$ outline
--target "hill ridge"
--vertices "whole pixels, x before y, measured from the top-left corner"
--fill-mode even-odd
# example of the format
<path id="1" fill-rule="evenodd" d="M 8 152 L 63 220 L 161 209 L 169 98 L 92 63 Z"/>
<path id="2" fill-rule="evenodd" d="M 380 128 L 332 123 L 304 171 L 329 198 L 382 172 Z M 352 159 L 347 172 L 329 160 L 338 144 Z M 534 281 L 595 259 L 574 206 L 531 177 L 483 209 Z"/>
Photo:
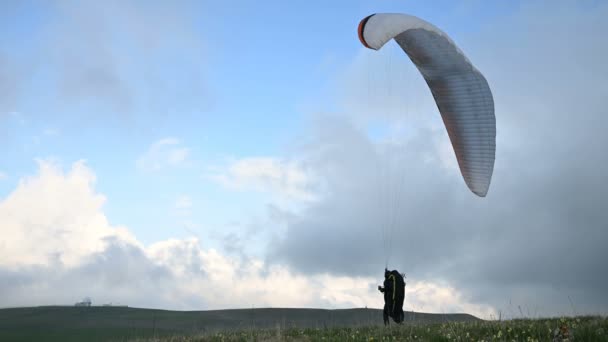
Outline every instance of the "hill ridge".
<path id="1" fill-rule="evenodd" d="M 373 308 L 351 308 L 335 309 L 313 308 L 280 308 L 276 307 L 219 309 L 215 310 L 195 310 L 187 311 L 117 306 L 99 306 L 83 307 L 50 305 L 44 306 L 0 309 L 0 340 L 38 340 L 57 335 L 63 338 L 73 336 L 75 340 L 105 340 L 123 336 L 190 335 L 230 330 L 256 329 L 319 328 L 372 326 L 383 325 L 382 310 Z M 482 321 L 478 318 L 466 313 L 443 314 L 439 313 L 424 313 L 405 311 L 405 324 Z"/>

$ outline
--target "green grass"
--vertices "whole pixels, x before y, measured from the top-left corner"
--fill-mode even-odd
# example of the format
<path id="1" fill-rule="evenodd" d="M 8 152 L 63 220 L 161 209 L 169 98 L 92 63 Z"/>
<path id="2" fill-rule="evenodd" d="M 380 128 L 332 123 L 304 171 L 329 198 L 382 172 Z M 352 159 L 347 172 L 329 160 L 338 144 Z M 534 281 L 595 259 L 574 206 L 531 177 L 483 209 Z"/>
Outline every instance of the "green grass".
<path id="1" fill-rule="evenodd" d="M 116 307 L 98 307 L 84 308 L 55 306 L 30 308 L 0 309 L 0 341 L 373 341 L 551 341 L 560 327 L 569 333 L 569 341 L 608 341 L 608 318 L 593 316 L 569 317 L 545 319 L 522 319 L 502 321 L 484 321 L 467 314 L 431 314 L 406 312 L 406 324 L 383 327 L 381 310 L 371 309 L 326 310 L 316 309 L 253 309 L 202 311 L 174 311 Z"/>
<path id="2" fill-rule="evenodd" d="M 157 341 L 432 341 L 531 341 L 608 341 L 608 318 L 602 317 L 580 316 L 582 317 L 543 319 L 524 319 L 504 321 L 486 321 L 435 323 L 416 323 L 387 327 L 372 326 L 364 327 L 333 328 L 319 329 L 265 329 L 231 332 L 226 332 L 188 337 L 182 336 L 176 336 L 153 339 Z M 149 341 L 150 339 L 139 339 L 139 341 Z"/>

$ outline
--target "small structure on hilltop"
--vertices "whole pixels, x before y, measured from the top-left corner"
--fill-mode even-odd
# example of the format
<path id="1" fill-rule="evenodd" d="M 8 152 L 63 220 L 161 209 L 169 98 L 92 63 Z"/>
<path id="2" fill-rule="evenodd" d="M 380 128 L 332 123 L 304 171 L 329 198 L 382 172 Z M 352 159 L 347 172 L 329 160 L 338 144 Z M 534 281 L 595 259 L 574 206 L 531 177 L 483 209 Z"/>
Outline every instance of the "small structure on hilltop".
<path id="1" fill-rule="evenodd" d="M 75 306 L 81 306 L 90 307 L 92 303 L 90 298 L 88 297 L 86 297 L 80 302 L 75 303 Z"/>
<path id="2" fill-rule="evenodd" d="M 111 303 L 106 303 L 101 306 L 106 307 L 128 307 L 128 305 L 126 305 L 118 303 L 113 303 L 109 302 Z"/>

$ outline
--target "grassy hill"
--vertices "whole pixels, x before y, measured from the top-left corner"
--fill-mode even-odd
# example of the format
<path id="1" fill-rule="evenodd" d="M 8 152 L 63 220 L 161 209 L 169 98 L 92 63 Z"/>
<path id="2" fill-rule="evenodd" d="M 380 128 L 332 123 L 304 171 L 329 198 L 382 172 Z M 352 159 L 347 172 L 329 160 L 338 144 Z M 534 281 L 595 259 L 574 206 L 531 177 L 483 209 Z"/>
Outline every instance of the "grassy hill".
<path id="1" fill-rule="evenodd" d="M 212 333 L 223 330 L 267 329 L 310 328 L 326 328 L 382 325 L 382 311 L 377 309 L 348 309 L 338 310 L 267 308 L 202 311 L 175 311 L 122 307 L 92 307 L 46 306 L 37 307 L 0 309 L 0 341 L 30 341 L 34 340 L 55 341 L 93 341 L 120 340 L 158 336 L 192 335 Z M 413 323 L 473 322 L 480 320 L 475 317 L 467 314 L 437 314 L 405 312 L 406 322 Z"/>

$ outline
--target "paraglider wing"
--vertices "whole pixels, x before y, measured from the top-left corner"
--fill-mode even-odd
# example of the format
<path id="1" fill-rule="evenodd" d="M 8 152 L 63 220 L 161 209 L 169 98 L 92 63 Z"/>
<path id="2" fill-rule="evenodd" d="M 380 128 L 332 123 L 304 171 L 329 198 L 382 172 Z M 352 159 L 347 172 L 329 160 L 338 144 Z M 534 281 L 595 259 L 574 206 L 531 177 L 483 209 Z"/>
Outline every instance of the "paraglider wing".
<path id="1" fill-rule="evenodd" d="M 434 98 L 446 128 L 456 156 L 461 173 L 469 189 L 478 196 L 485 197 L 490 185 L 495 159 L 496 124 L 493 97 L 486 79 L 471 63 L 464 54 L 446 34 L 433 25 L 417 17 L 404 14 L 381 13 L 371 15 L 363 19 L 359 25 L 359 39 L 364 46 L 377 51 L 390 40 L 394 39 L 417 67 L 427 83 Z"/>

